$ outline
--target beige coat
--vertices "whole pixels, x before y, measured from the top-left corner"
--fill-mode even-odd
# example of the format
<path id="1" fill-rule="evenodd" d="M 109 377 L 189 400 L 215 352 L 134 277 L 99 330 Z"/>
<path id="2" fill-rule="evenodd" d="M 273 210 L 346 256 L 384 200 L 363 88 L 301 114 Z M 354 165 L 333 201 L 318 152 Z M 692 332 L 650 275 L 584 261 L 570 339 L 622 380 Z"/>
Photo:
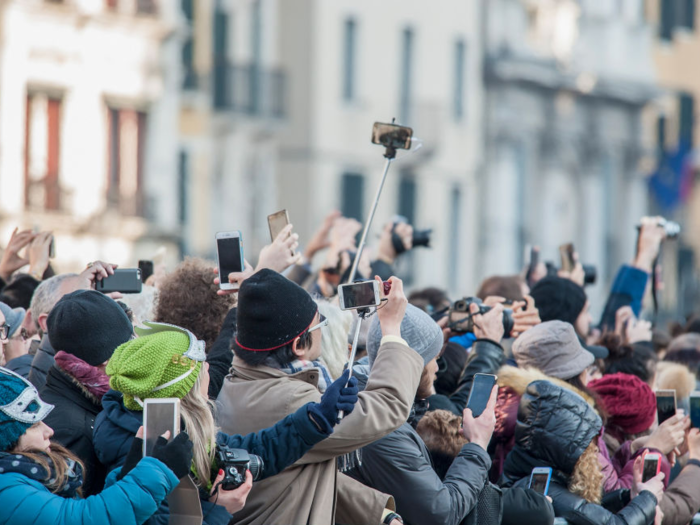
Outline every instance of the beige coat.
<path id="1" fill-rule="evenodd" d="M 244 509 L 234 516 L 237 525 L 331 525 L 337 519 L 348 525 L 371 525 L 380 523 L 383 507 L 393 508 L 393 499 L 338 473 L 335 458 L 372 442 L 395 430 L 406 421 L 413 403 L 424 365 L 422 358 L 407 346 L 397 342 L 384 342 L 380 348 L 365 390 L 359 394 L 359 400 L 353 412 L 339 423 L 330 437 L 318 444 L 295 464 L 276 476 L 254 483 Z M 224 433 L 245 434 L 267 428 L 307 403 L 320 401 L 321 395 L 317 388 L 318 371 L 308 370 L 290 375 L 268 366 L 249 366 L 236 356 L 230 375 L 226 378 L 217 402 L 219 424 Z"/>

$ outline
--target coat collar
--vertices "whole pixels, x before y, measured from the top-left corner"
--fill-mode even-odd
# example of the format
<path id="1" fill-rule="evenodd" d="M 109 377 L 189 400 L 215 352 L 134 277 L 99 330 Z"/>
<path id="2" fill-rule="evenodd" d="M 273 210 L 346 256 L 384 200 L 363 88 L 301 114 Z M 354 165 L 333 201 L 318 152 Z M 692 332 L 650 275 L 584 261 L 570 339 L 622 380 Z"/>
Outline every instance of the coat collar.
<path id="1" fill-rule="evenodd" d="M 96 414 L 102 410 L 101 400 L 98 399 L 83 386 L 79 384 L 76 380 L 60 369 L 57 365 L 53 365 L 47 373 L 46 388 L 52 390 L 58 395 L 82 407 L 87 410 Z"/>
<path id="2" fill-rule="evenodd" d="M 233 360 L 229 376 L 226 376 L 228 380 L 235 378 L 245 381 L 267 380 L 274 379 L 284 379 L 284 378 L 306 382 L 317 388 L 319 379 L 319 370 L 313 369 L 303 370 L 293 374 L 289 374 L 277 369 L 263 365 L 253 366 L 248 364 L 237 356 Z"/>

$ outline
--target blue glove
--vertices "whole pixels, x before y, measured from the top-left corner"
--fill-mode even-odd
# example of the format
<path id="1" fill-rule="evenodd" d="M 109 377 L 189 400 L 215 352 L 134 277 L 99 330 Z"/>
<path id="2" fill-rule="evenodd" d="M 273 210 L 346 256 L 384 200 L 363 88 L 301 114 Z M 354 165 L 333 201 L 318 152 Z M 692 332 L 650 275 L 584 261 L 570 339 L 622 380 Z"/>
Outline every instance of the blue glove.
<path id="1" fill-rule="evenodd" d="M 347 415 L 352 412 L 358 400 L 359 389 L 357 386 L 357 380 L 354 376 L 348 380 L 349 374 L 349 370 L 345 370 L 341 377 L 328 386 L 319 403 L 311 403 L 309 409 L 310 413 L 323 419 L 323 421 L 316 421 L 323 426 L 334 427 L 339 421 L 338 417 L 341 410 Z"/>

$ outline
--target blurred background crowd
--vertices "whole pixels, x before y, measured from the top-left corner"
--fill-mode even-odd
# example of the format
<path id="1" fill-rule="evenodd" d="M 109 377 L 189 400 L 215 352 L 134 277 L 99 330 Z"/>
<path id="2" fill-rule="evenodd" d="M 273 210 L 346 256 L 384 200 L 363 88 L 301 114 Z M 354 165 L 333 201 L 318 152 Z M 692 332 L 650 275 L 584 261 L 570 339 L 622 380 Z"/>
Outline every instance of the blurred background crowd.
<path id="1" fill-rule="evenodd" d="M 61 272 L 83 269 L 86 260 L 106 260 L 132 267 L 142 258 L 173 265 L 185 255 L 215 256 L 215 231 L 241 229 L 246 250 L 255 255 L 269 240 L 267 215 L 285 207 L 301 239 L 308 239 L 332 208 L 362 221 L 369 209 L 382 167 L 381 149 L 369 143 L 372 122 L 392 120 L 414 128 L 414 150 L 399 156 L 381 200 L 377 224 L 401 214 L 418 229 L 434 228 L 430 249 L 407 253 L 398 272 L 410 289 L 430 285 L 470 294 L 485 275 L 516 273 L 525 266 L 529 245 L 540 245 L 543 260 L 556 260 L 558 245 L 573 241 L 583 262 L 597 267 L 597 285 L 587 289 L 594 315 L 600 314 L 616 270 L 634 251 L 638 217 L 659 214 L 682 224 L 680 240 L 663 244 L 661 315 L 678 321 L 691 312 L 699 295 L 700 195 L 695 189 L 699 166 L 696 100 L 700 97 L 700 12 L 695 0 L 333 0 L 0 0 L 0 239 L 8 239 L 15 227 L 53 231 L 56 249 L 54 265 Z"/>

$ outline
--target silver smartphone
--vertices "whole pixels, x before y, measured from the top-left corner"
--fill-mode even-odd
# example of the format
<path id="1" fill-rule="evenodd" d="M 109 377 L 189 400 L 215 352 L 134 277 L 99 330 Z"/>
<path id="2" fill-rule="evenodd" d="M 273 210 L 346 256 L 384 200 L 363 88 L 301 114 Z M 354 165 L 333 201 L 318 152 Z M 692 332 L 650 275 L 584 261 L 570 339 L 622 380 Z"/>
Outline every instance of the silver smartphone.
<path id="1" fill-rule="evenodd" d="M 343 285 L 339 286 L 338 291 L 341 310 L 347 310 L 371 307 L 375 307 L 379 305 L 381 301 L 379 282 L 375 280 Z"/>
<path id="2" fill-rule="evenodd" d="M 143 455 L 147 457 L 151 455 L 156 442 L 159 436 L 163 435 L 167 431 L 171 431 L 170 439 L 174 438 L 180 431 L 180 399 L 176 398 L 164 398 L 162 399 L 147 399 L 144 401 L 143 420 L 144 424 L 143 445 Z"/>

